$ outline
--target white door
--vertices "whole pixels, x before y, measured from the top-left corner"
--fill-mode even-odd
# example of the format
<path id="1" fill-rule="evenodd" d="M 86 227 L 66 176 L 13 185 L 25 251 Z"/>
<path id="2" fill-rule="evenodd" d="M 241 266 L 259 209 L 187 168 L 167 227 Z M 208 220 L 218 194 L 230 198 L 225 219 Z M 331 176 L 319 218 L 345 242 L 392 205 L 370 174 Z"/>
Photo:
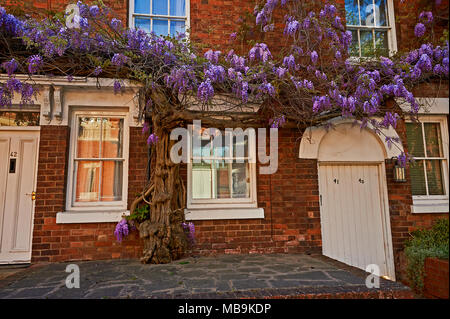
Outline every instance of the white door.
<path id="1" fill-rule="evenodd" d="M 31 261 L 31 251 L 33 224 L 34 202 L 32 194 L 35 190 L 36 176 L 37 166 L 36 168 L 37 159 L 39 131 L 0 131 L 0 263 L 26 263 Z"/>
<path id="2" fill-rule="evenodd" d="M 393 266 L 389 258 L 389 251 L 384 229 L 384 215 L 383 192 L 381 186 L 381 165 L 375 164 L 328 164 L 320 163 L 319 168 L 319 178 L 322 243 L 324 255 L 355 267 L 365 270 L 368 265 L 375 264 L 379 266 L 380 276 L 387 276 L 394 279 Z"/>

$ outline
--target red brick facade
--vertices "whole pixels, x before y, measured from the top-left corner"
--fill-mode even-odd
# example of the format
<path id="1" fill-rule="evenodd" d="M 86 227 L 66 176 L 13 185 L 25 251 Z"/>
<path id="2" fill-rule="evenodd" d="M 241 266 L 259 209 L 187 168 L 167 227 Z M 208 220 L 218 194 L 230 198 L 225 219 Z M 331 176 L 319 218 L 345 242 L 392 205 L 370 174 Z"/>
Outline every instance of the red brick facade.
<path id="1" fill-rule="evenodd" d="M 197 243 L 193 253 L 206 254 L 269 253 L 321 253 L 321 231 L 319 201 L 317 160 L 298 159 L 301 132 L 294 129 L 280 129 L 279 134 L 279 170 L 273 175 L 257 175 L 257 185 L 258 207 L 264 208 L 265 219 L 195 221 Z M 116 223 L 56 224 L 56 214 L 65 210 L 65 202 L 70 128 L 66 126 L 41 126 L 35 210 L 32 256 L 32 262 L 50 262 L 88 259 L 137 258 L 141 253 L 142 244 L 135 232 L 122 243 L 116 242 L 113 234 Z M 228 46 L 229 36 L 237 27 L 245 13 L 253 11 L 254 1 L 190 0 L 191 12 L 190 21 L 193 40 L 211 47 L 219 48 Z M 393 164 L 386 160 L 386 172 L 394 257 L 398 273 L 404 241 L 409 237 L 410 232 L 419 227 L 429 227 L 436 218 L 448 218 L 448 214 L 411 214 L 412 199 L 409 170 L 406 170 L 408 182 L 402 183 L 395 182 L 393 176 Z M 147 148 L 145 138 L 138 128 L 130 128 L 129 168 L 128 177 L 128 205 L 143 188 L 147 177 Z M 25 2 L 38 9 L 59 10 L 65 6 L 68 0 L 34 0 Z M 128 0 L 110 1 L 105 1 L 124 22 L 128 20 Z M 398 132 L 401 138 L 405 140 L 404 124 L 400 123 Z M 402 36 L 403 27 L 397 27 L 397 33 Z M 448 96 L 448 84 L 444 88 L 444 96 Z M 181 171 L 186 177 L 186 167 Z M 16 0 L 6 1 L 14 5 Z"/>

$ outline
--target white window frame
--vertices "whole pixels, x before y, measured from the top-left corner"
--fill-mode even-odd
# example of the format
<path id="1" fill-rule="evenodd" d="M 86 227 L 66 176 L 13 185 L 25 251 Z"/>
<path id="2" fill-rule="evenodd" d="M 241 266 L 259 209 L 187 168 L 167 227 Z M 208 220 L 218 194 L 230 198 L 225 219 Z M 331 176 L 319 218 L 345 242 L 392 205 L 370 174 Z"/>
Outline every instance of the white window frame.
<path id="1" fill-rule="evenodd" d="M 449 213 L 449 139 L 448 130 L 447 115 L 419 115 L 418 119 L 423 128 L 423 123 L 436 123 L 440 124 L 441 136 L 443 152 L 443 158 L 435 158 L 443 161 L 442 170 L 445 195 L 416 195 L 412 196 L 413 200 L 412 213 Z M 433 157 L 417 157 L 418 160 L 429 159 L 436 159 Z M 407 119 L 407 123 L 411 123 L 413 122 Z M 425 147 L 425 136 L 423 136 L 424 142 Z M 425 180 L 426 178 L 426 171 L 425 173 Z M 426 186 L 428 188 L 427 183 Z"/>
<path id="2" fill-rule="evenodd" d="M 186 220 L 204 220 L 227 219 L 237 219 L 264 218 L 264 209 L 258 208 L 257 197 L 256 169 L 256 134 L 254 130 L 251 130 L 248 138 L 248 159 L 250 184 L 249 198 L 232 198 L 210 199 L 193 199 L 192 192 L 192 125 L 188 125 L 188 156 L 189 160 L 187 166 L 187 208 L 185 211 Z M 219 160 L 224 158 L 215 158 Z M 222 134 L 225 132 L 221 130 Z"/>
<path id="3" fill-rule="evenodd" d="M 396 36 L 395 17 L 395 13 L 393 0 L 386 0 L 387 10 L 387 16 L 388 26 L 358 26 L 350 25 L 346 23 L 346 30 L 362 30 L 371 31 L 382 30 L 387 31 L 387 40 L 388 44 L 389 56 L 393 55 L 398 51 L 397 44 Z M 350 59 L 366 59 L 371 57 L 361 57 L 361 49 L 359 31 L 358 33 L 358 38 L 359 56 L 351 56 Z M 360 4 L 358 0 L 358 13 L 360 17 Z M 373 35 L 374 47 L 376 39 Z"/>
<path id="4" fill-rule="evenodd" d="M 127 210 L 128 192 L 128 170 L 129 148 L 129 137 L 128 112 L 116 112 L 94 111 L 84 111 L 81 110 L 72 112 L 70 139 L 70 145 L 68 167 L 66 202 L 66 212 L 86 213 L 99 212 L 103 213 L 112 211 L 115 215 L 128 214 Z M 74 203 L 73 195 L 74 189 L 74 179 L 75 159 L 78 131 L 79 131 L 78 118 L 81 117 L 109 117 L 122 118 L 124 123 L 123 142 L 123 159 L 122 194 L 122 198 L 120 201 L 98 202 L 90 202 Z M 62 213 L 63 216 L 68 213 Z M 116 215 L 113 219 L 117 219 Z"/>
<path id="5" fill-rule="evenodd" d="M 150 30 L 153 31 L 153 19 L 158 18 L 169 19 L 168 26 L 168 35 L 170 35 L 170 19 L 177 20 L 183 20 L 184 18 L 185 24 L 185 33 L 187 37 L 189 37 L 190 23 L 190 0 L 185 0 L 186 5 L 185 6 L 185 17 L 177 16 L 170 16 L 170 0 L 168 0 L 168 15 L 159 15 L 149 14 L 135 13 L 135 3 L 134 5 L 135 0 L 129 0 L 129 28 L 135 29 L 135 17 L 142 17 L 151 19 Z M 150 1 L 150 11 L 152 11 L 152 2 L 155 0 L 147 0 Z"/>

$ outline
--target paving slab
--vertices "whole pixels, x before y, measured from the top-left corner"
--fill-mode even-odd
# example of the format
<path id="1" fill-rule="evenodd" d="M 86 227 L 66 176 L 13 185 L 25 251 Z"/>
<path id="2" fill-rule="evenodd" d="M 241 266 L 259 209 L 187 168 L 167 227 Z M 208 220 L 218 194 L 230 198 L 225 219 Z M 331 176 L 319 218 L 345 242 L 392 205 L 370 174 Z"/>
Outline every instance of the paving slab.
<path id="1" fill-rule="evenodd" d="M 226 255 L 210 257 L 190 257 L 163 265 L 145 265 L 136 260 L 81 261 L 66 263 L 37 264 L 31 266 L 0 280 L 0 298 L 9 299 L 45 298 L 43 299 L 74 298 L 104 299 L 112 298 L 268 298 L 282 294 L 310 291 L 326 293 L 334 291 L 366 291 L 365 281 L 366 273 L 348 266 L 341 267 L 339 263 L 333 262 L 322 256 L 314 256 L 299 254 L 270 254 L 266 255 Z M 80 287 L 69 289 L 66 285 L 66 277 L 72 274 L 65 271 L 68 264 L 75 264 L 79 267 Z M 381 289 L 408 290 L 408 288 L 398 283 L 381 279 Z"/>

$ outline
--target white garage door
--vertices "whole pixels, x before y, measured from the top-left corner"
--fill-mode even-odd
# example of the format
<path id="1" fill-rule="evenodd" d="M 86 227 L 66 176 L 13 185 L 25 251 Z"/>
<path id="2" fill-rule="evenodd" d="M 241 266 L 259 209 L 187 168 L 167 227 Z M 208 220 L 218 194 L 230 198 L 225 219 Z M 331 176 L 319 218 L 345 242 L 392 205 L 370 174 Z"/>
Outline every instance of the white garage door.
<path id="1" fill-rule="evenodd" d="M 324 255 L 342 262 L 365 270 L 369 264 L 375 264 L 379 266 L 381 276 L 393 276 L 391 271 L 389 271 L 388 252 L 383 224 L 383 214 L 384 205 L 382 201 L 382 193 L 380 185 L 380 165 L 374 164 L 348 164 L 344 163 L 334 164 L 320 163 L 319 168 L 319 182 L 321 206 L 321 222 L 323 251 Z"/>

